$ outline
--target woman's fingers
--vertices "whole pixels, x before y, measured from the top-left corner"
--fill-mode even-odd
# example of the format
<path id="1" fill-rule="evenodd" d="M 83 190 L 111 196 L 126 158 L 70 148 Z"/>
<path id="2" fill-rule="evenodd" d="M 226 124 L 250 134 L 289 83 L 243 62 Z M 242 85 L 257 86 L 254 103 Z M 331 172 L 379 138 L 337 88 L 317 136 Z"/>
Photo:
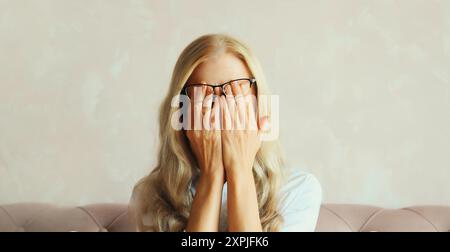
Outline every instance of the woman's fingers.
<path id="1" fill-rule="evenodd" d="M 246 117 L 248 120 L 247 122 L 248 124 L 246 128 L 246 129 L 253 130 L 258 130 L 257 113 L 256 105 L 257 107 L 257 105 L 255 101 L 254 102 L 250 96 L 246 98 L 246 109 L 247 107 L 246 114 L 247 112 Z"/>
<path id="2" fill-rule="evenodd" d="M 258 125 L 258 129 L 257 133 L 258 137 L 258 141 L 260 144 L 263 138 L 264 134 L 267 134 L 267 130 L 268 132 L 270 126 L 269 123 L 269 116 L 263 116 L 259 118 Z"/>
<path id="3" fill-rule="evenodd" d="M 206 130 L 210 130 L 211 128 L 211 116 L 212 108 L 213 94 L 211 93 L 212 94 L 207 94 L 207 95 L 204 100 L 203 105 L 203 112 L 204 110 L 203 117 L 203 129 Z"/>
<path id="4" fill-rule="evenodd" d="M 238 81 L 233 81 L 231 84 L 231 86 L 233 94 L 235 97 L 239 95 L 242 95 L 242 91 L 240 85 L 239 86 Z"/>
<path id="5" fill-rule="evenodd" d="M 226 84 L 225 89 L 224 91 L 226 96 L 234 96 L 233 93 L 232 87 L 231 85 L 227 85 Z"/>
<path id="6" fill-rule="evenodd" d="M 237 120 L 239 120 L 239 128 L 237 129 L 245 128 L 246 122 L 247 121 L 246 114 L 245 102 L 243 94 L 240 86 L 237 81 L 233 81 L 231 85 L 235 100 L 237 113 L 235 113 L 237 116 Z"/>
<path id="7" fill-rule="evenodd" d="M 226 98 L 223 96 L 221 96 L 220 99 L 220 103 L 222 118 L 222 130 L 232 130 L 233 128 L 232 122 L 232 118 L 228 107 Z"/>
<path id="8" fill-rule="evenodd" d="M 203 106 L 202 113 L 204 116 L 208 109 L 210 109 L 212 105 L 212 101 L 213 91 L 212 87 L 208 87 L 210 86 L 206 87 L 205 88 L 205 96 L 203 102 Z"/>
<path id="9" fill-rule="evenodd" d="M 194 130 L 201 130 L 203 125 L 202 121 L 203 117 L 203 103 L 205 96 L 206 91 L 206 87 L 195 87 L 194 89 L 192 110 L 193 120 L 192 125 Z"/>
<path id="10" fill-rule="evenodd" d="M 210 120 L 211 130 L 220 130 L 221 126 L 219 125 L 221 124 L 220 119 L 221 121 L 220 114 L 220 109 L 219 98 L 218 96 L 214 96 L 213 101 L 213 103 L 211 111 L 211 116 Z"/>
<path id="11" fill-rule="evenodd" d="M 258 127 L 259 131 L 267 131 L 269 128 L 269 116 L 262 116 L 261 118 L 260 116 L 259 122 L 259 126 Z"/>
<path id="12" fill-rule="evenodd" d="M 226 96 L 225 98 L 230 116 L 231 120 L 231 124 L 234 129 L 237 129 L 240 123 L 239 119 L 237 115 L 236 102 L 233 94 L 231 85 L 227 85 L 225 88 L 225 92 Z"/>
<path id="13" fill-rule="evenodd" d="M 205 87 L 198 87 L 193 93 L 193 97 L 190 110 L 193 116 L 191 118 L 193 130 L 218 130 L 222 129 L 229 130 L 233 129 L 238 130 L 257 130 L 260 128 L 257 114 L 256 101 L 251 100 L 252 97 L 244 97 L 241 88 L 236 81 L 224 89 L 226 96 L 222 94 L 220 88 Z"/>

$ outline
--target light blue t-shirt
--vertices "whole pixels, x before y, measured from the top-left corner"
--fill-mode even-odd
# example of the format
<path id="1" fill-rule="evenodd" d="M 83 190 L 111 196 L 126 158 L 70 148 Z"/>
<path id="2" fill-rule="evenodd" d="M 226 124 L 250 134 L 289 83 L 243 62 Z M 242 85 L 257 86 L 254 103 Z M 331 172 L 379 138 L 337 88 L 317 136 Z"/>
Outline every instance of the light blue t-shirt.
<path id="1" fill-rule="evenodd" d="M 278 208 L 280 213 L 283 218 L 283 222 L 280 231 L 289 232 L 314 232 L 316 225 L 322 200 L 322 190 L 319 181 L 311 174 L 297 170 L 291 170 L 286 182 L 281 187 L 279 193 L 279 202 Z M 227 231 L 227 183 L 225 183 L 223 188 L 222 199 L 222 204 L 220 218 L 219 231 Z M 192 186 L 191 190 L 195 195 L 195 188 Z"/>

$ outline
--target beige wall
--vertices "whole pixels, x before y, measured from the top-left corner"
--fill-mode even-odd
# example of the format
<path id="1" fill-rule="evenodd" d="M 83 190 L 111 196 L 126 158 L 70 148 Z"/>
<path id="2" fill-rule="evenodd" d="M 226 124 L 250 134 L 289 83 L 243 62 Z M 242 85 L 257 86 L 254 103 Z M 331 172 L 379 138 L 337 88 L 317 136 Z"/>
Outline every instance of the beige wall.
<path id="1" fill-rule="evenodd" d="M 0 0 L 0 203 L 24 201 L 42 201 L 69 204 L 82 204 L 94 202 L 126 202 L 135 181 L 149 171 L 155 161 L 157 108 L 167 87 L 173 65 L 182 48 L 199 35 L 214 32 L 228 32 L 248 42 L 259 56 L 274 92 L 281 96 L 281 136 L 290 165 L 311 172 L 317 176 L 323 185 L 325 201 L 375 204 L 392 207 L 414 204 L 450 204 L 450 2 L 425 0 L 381 1 L 245 1 L 174 1 Z"/>

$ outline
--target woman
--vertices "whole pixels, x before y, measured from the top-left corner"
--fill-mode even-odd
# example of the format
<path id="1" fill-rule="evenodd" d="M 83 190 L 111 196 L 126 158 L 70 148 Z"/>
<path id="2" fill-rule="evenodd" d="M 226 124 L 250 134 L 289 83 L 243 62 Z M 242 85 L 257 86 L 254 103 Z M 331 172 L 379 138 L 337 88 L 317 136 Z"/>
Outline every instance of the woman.
<path id="1" fill-rule="evenodd" d="M 321 188 L 319 182 L 310 174 L 284 168 L 277 141 L 261 141 L 261 135 L 270 118 L 270 114 L 261 115 L 261 96 L 269 94 L 259 63 L 248 47 L 234 38 L 221 34 L 204 35 L 194 41 L 184 49 L 174 68 L 169 91 L 160 108 L 160 146 L 157 166 L 150 174 L 139 181 L 134 188 L 130 203 L 130 215 L 138 231 L 314 231 L 321 202 Z M 183 104 L 183 97 L 187 97 L 189 104 Z M 183 125 L 181 130 L 177 122 Z"/>

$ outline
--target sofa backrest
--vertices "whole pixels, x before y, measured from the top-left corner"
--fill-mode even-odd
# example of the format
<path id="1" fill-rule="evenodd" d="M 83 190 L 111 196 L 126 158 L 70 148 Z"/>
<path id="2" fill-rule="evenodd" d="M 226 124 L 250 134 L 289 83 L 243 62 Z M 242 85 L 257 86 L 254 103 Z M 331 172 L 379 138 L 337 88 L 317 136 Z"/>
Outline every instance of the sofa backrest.
<path id="1" fill-rule="evenodd" d="M 101 203 L 75 207 L 61 206 L 51 204 L 35 203 L 17 203 L 0 206 L 0 231 L 21 232 L 56 231 L 120 232 L 135 231 L 130 223 L 126 204 Z M 321 208 L 316 229 L 319 232 L 355 232 L 360 231 L 364 232 L 379 231 L 436 231 L 445 232 L 450 231 L 450 206 L 419 206 L 396 209 L 386 209 L 374 206 L 345 204 L 324 204 Z"/>

